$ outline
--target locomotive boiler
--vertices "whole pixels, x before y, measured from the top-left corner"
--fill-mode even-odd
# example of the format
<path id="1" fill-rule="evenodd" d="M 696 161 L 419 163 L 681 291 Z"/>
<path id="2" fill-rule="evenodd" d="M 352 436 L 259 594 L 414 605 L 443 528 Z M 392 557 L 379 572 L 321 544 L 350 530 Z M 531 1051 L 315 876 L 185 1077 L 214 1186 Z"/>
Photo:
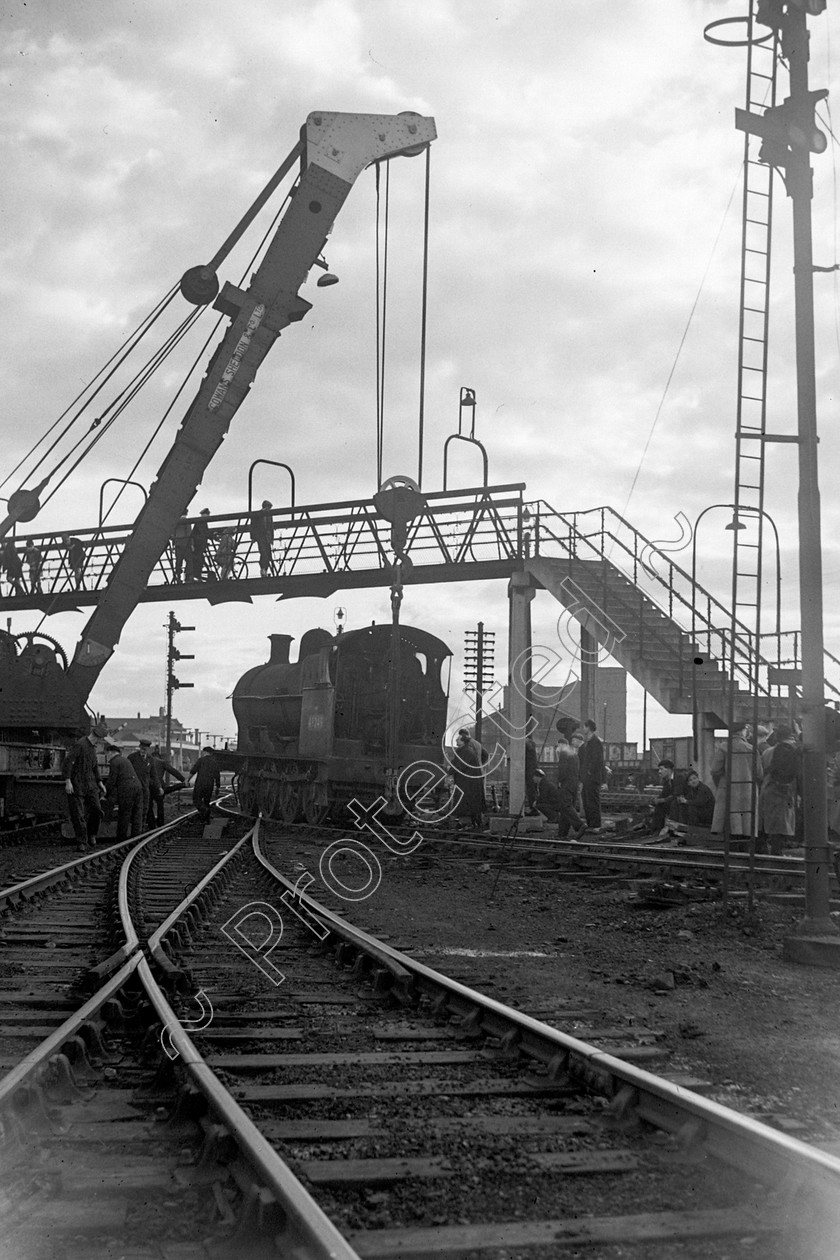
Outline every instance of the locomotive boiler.
<path id="1" fill-rule="evenodd" d="M 429 632 L 411 626 L 375 625 L 334 635 L 320 628 L 307 631 L 301 640 L 297 662 L 290 662 L 291 635 L 272 634 L 270 660 L 247 671 L 235 686 L 232 699 L 238 731 L 237 751 L 218 754 L 222 768 L 236 771 L 240 804 L 248 812 L 258 812 L 289 823 L 301 819 L 317 824 L 355 798 L 367 805 L 382 796 L 391 801 L 397 774 L 417 760 L 442 765 L 448 699 L 442 681 L 444 661 L 452 654 L 447 645 Z"/>

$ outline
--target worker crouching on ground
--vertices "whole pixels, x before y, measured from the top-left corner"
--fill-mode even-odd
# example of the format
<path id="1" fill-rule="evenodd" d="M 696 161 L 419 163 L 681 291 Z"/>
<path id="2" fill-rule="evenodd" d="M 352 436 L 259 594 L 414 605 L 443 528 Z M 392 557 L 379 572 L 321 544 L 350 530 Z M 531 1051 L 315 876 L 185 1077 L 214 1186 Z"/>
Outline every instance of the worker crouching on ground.
<path id="1" fill-rule="evenodd" d="M 211 802 L 214 794 L 220 793 L 220 768 L 211 746 L 205 746 L 201 751 L 201 755 L 195 764 L 190 774 L 190 779 L 194 778 L 193 795 L 193 803 L 198 812 L 200 825 L 204 826 L 209 822 L 211 814 Z"/>
<path id="2" fill-rule="evenodd" d="M 715 805 L 715 797 L 710 788 L 700 780 L 699 774 L 692 769 L 687 775 L 684 790 L 676 798 L 679 808 L 676 816 L 678 821 L 693 826 L 707 828 L 711 826 Z"/>
<path id="3" fill-rule="evenodd" d="M 542 815 L 549 824 L 558 824 L 558 829 L 563 815 L 562 799 L 559 788 L 550 782 L 543 770 L 537 770 L 534 775 L 535 789 L 535 795 L 533 813 Z"/>
<path id="4" fill-rule="evenodd" d="M 121 842 L 140 834 L 143 829 L 143 794 L 141 784 L 129 760 L 121 755 L 120 749 L 115 745 L 106 743 L 105 750 L 108 759 L 109 769 L 105 787 L 109 804 L 117 810 L 116 842 Z"/>
<path id="5" fill-rule="evenodd" d="M 64 778 L 69 812 L 79 850 L 83 851 L 96 844 L 102 816 L 101 799 L 103 788 L 97 761 L 97 746 L 106 735 L 107 727 L 99 722 L 69 750 L 64 757 L 62 773 Z"/>

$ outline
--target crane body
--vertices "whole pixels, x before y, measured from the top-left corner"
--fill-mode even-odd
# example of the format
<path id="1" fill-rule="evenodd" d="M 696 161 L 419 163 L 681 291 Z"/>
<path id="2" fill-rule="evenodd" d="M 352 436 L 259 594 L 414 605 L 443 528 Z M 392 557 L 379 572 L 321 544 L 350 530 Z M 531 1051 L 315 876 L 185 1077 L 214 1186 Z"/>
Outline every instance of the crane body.
<path id="1" fill-rule="evenodd" d="M 183 295 L 197 306 L 210 304 L 230 321 L 210 359 L 204 377 L 155 478 L 123 552 L 66 668 L 48 644 L 26 642 L 20 652 L 16 638 L 5 633 L 0 649 L 0 743 L 24 745 L 65 741 L 88 730 L 87 700 L 103 668 L 109 660 L 157 562 L 170 543 L 180 516 L 185 512 L 253 382 L 258 369 L 284 328 L 303 319 L 312 305 L 298 293 L 320 255 L 337 216 L 359 174 L 371 164 L 400 155 L 416 156 L 436 138 L 435 120 L 412 113 L 385 115 L 315 111 L 309 115 L 293 150 L 272 181 L 210 264 L 187 270 L 180 285 Z M 220 288 L 214 270 L 282 177 L 299 158 L 300 170 L 285 211 L 246 288 L 225 282 Z M 0 524 L 0 537 L 19 520 L 30 520 L 39 511 L 38 492 L 22 488 L 10 496 L 8 516 Z M 0 801 L 8 798 L 8 788 L 0 771 Z"/>

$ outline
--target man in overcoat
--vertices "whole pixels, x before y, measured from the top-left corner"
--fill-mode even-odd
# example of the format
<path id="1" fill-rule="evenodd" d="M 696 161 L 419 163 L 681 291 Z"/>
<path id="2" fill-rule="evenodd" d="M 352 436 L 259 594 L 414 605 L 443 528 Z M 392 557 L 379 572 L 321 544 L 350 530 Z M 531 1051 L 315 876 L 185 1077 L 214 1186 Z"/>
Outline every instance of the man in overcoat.
<path id="1" fill-rule="evenodd" d="M 796 809 L 797 797 L 801 789 L 801 752 L 792 729 L 788 726 L 781 724 L 776 727 L 776 743 L 766 748 L 762 756 L 763 777 L 761 786 L 760 801 L 762 823 L 771 855 L 782 855 L 786 846 L 792 847 L 796 833 Z"/>
<path id="2" fill-rule="evenodd" d="M 589 719 L 583 725 L 583 743 L 578 752 L 580 765 L 582 804 L 588 828 L 594 831 L 600 830 L 602 823 L 600 795 L 604 772 L 604 758 L 603 743 L 596 733 L 597 729 L 595 722 Z"/>
<path id="3" fill-rule="evenodd" d="M 128 756 L 127 760 L 130 764 L 140 784 L 142 792 L 142 819 L 146 820 L 148 816 L 152 785 L 153 765 L 150 751 L 152 742 L 146 737 L 139 739 L 137 749 Z"/>
<path id="4" fill-rule="evenodd" d="M 729 833 L 732 838 L 747 839 L 754 833 L 756 820 L 753 814 L 753 784 L 760 782 L 763 774 L 761 762 L 757 762 L 754 775 L 754 750 L 745 737 L 746 728 L 744 723 L 731 728 L 731 786 L 729 796 Z M 726 776 L 727 750 L 725 742 L 717 748 L 713 757 L 710 772 L 715 788 L 715 809 L 711 829 L 713 834 L 723 834 L 726 817 L 727 780 Z"/>

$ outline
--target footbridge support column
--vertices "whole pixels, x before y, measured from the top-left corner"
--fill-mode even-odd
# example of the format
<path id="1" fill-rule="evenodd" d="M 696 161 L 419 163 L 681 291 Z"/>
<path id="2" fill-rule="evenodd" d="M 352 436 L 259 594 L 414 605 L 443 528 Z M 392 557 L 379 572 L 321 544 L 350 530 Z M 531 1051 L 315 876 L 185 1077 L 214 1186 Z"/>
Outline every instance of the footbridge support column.
<path id="1" fill-rule="evenodd" d="M 710 776 L 710 769 L 715 750 L 715 728 L 721 726 L 721 721 L 715 713 L 701 711 L 697 716 L 694 735 L 694 739 L 696 750 L 693 762 L 702 782 L 714 789 Z"/>
<path id="2" fill-rule="evenodd" d="M 509 808 L 511 816 L 519 815 L 525 800 L 525 741 L 531 716 L 530 688 L 531 674 L 531 603 L 536 592 L 529 573 L 521 572 L 512 574 L 509 584 L 509 656 L 508 679 L 509 758 Z"/>

